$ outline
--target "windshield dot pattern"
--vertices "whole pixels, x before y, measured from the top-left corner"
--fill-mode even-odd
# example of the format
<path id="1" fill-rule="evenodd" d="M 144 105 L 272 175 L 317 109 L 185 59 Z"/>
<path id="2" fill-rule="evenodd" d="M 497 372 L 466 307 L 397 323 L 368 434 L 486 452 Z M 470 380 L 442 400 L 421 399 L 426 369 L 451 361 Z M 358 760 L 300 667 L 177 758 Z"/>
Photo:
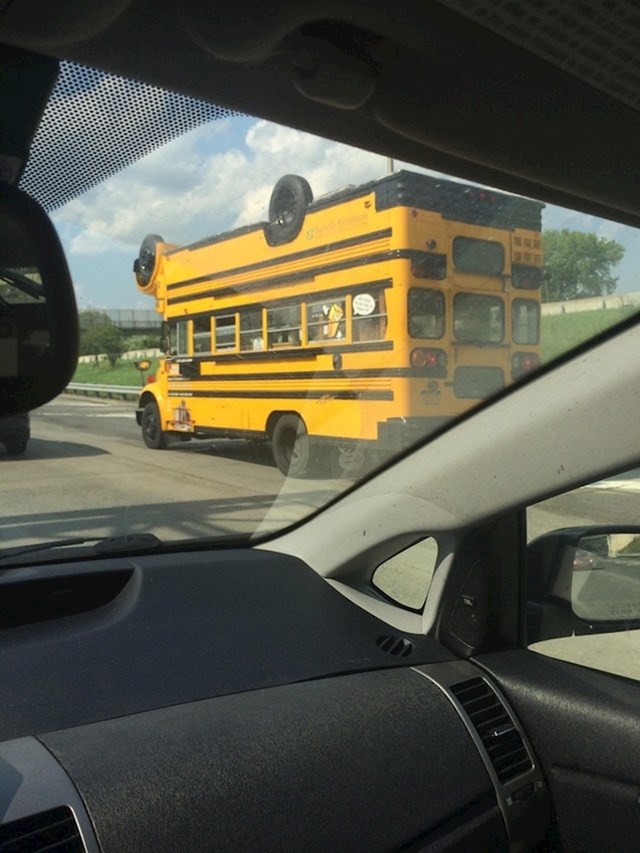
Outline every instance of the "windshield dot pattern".
<path id="1" fill-rule="evenodd" d="M 166 143 L 203 124 L 240 113 L 152 86 L 68 62 L 62 62 L 59 75 L 33 141 L 28 161 L 19 185 L 50 213 Z"/>

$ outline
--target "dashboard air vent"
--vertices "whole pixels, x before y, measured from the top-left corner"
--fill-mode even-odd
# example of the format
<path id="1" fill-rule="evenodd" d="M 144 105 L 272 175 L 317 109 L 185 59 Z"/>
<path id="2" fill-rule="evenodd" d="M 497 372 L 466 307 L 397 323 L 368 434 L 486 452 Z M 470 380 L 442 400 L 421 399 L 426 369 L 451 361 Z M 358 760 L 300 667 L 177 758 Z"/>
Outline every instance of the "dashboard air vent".
<path id="1" fill-rule="evenodd" d="M 0 825 L 0 853 L 43 853 L 48 850 L 57 853 L 86 853 L 72 809 L 66 807 L 59 807 Z"/>
<path id="2" fill-rule="evenodd" d="M 407 657 L 413 653 L 415 647 L 411 641 L 405 638 L 392 635 L 386 635 L 378 638 L 376 642 L 379 649 L 386 653 L 394 656 Z"/>
<path id="3" fill-rule="evenodd" d="M 484 678 L 477 677 L 452 685 L 450 689 L 462 706 L 479 736 L 486 750 L 500 782 L 504 784 L 521 774 L 530 770 L 533 766 L 521 735 L 498 696 Z"/>

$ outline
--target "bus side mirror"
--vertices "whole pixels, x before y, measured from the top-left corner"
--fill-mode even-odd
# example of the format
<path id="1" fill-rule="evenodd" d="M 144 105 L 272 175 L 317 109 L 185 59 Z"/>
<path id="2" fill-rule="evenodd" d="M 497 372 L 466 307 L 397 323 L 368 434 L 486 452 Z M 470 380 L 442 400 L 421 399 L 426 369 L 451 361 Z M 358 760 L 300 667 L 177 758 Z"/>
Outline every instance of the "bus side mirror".
<path id="1" fill-rule="evenodd" d="M 74 292 L 63 250 L 53 225 L 41 207 L 24 192 L 8 184 L 0 183 L 0 415 L 11 415 L 28 411 L 46 403 L 63 391 L 72 377 L 77 364 L 79 331 Z"/>

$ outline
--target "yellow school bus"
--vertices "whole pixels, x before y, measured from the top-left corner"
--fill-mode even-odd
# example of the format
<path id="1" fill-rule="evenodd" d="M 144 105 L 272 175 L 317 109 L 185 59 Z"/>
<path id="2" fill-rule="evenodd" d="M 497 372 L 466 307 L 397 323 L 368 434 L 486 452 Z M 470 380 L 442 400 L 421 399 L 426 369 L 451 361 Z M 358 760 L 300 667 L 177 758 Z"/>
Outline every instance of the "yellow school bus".
<path id="1" fill-rule="evenodd" d="M 303 476 L 317 459 L 338 461 L 343 469 L 359 466 L 369 448 L 384 454 L 403 448 L 539 365 L 542 203 L 425 175 L 401 171 L 360 186 L 350 187 L 314 200 L 307 181 L 292 174 L 278 180 L 270 199 L 269 220 L 183 246 L 172 245 L 153 233 L 144 239 L 134 269 L 138 289 L 154 298 L 163 320 L 163 357 L 156 375 L 140 395 L 137 417 L 147 447 L 164 448 L 170 438 L 243 438 L 271 442 L 276 465 L 289 476 Z"/>

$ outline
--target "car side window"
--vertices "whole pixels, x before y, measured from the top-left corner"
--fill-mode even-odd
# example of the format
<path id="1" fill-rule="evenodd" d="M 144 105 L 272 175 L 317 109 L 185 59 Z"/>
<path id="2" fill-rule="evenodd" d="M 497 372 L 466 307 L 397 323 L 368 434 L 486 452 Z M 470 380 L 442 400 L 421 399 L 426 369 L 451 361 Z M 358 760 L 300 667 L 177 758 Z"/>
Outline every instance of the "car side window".
<path id="1" fill-rule="evenodd" d="M 640 468 L 583 487 L 529 507 L 527 511 L 528 544 L 527 549 L 527 632 L 529 650 L 556 658 L 640 681 Z"/>
<path id="2" fill-rule="evenodd" d="M 436 540 L 432 537 L 427 537 L 416 542 L 388 559 L 377 567 L 372 578 L 373 586 L 394 602 L 410 609 L 417 610 L 423 608 L 437 563 L 438 549 Z"/>

